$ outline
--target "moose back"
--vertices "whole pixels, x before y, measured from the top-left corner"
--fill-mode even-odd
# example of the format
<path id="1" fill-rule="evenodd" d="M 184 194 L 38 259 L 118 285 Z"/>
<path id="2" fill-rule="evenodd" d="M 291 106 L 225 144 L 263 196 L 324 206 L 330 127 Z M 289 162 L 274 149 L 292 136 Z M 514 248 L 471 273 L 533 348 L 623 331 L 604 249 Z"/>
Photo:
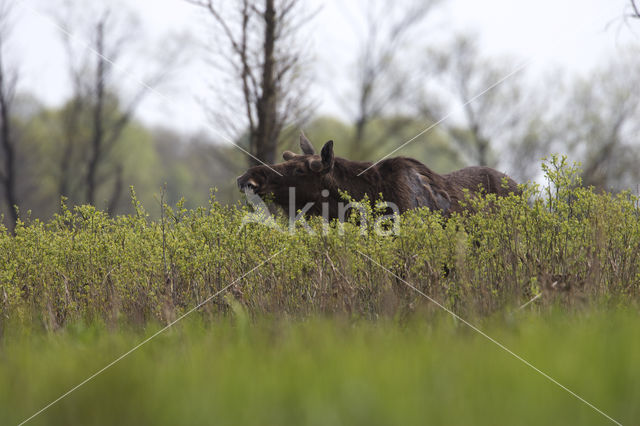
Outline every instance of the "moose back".
<path id="1" fill-rule="evenodd" d="M 300 139 L 301 155 L 286 150 L 283 154 L 284 162 L 278 164 L 254 166 L 236 180 L 239 188 L 243 192 L 251 191 L 262 197 L 272 195 L 274 203 L 291 212 L 301 211 L 313 215 L 322 215 L 329 219 L 344 219 L 344 201 L 340 192 L 346 192 L 353 200 L 362 200 L 366 195 L 371 202 L 381 199 L 396 206 L 399 213 L 413 208 L 424 207 L 440 211 L 446 216 L 464 209 L 460 203 L 465 197 L 465 188 L 472 194 L 493 193 L 502 196 L 520 192 L 515 181 L 504 174 L 488 167 L 468 167 L 443 175 L 437 174 L 420 162 L 412 158 L 400 157 L 386 159 L 377 163 L 353 161 L 334 156 L 333 141 L 327 141 L 318 156 L 309 140 L 302 133 Z"/>

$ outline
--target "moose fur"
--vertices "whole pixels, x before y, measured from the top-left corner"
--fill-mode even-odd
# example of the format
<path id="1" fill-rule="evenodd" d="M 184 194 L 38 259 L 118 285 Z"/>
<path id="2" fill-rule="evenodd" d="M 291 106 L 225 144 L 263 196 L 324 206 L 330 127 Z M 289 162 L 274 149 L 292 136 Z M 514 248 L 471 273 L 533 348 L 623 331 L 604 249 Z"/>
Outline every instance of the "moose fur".
<path id="1" fill-rule="evenodd" d="M 340 205 L 342 198 L 339 191 L 347 192 L 354 200 L 360 200 L 367 196 L 370 201 L 378 200 L 382 195 L 382 200 L 395 203 L 401 213 L 407 210 L 420 207 L 427 207 L 433 210 L 439 210 L 445 215 L 461 211 L 466 189 L 472 194 L 493 193 L 502 196 L 519 192 L 516 182 L 504 174 L 488 167 L 469 167 L 442 175 L 436 173 L 420 162 L 412 158 L 400 157 L 385 159 L 374 165 L 370 162 L 358 162 L 334 156 L 333 141 L 326 142 L 319 156 L 303 133 L 300 137 L 301 155 L 286 150 L 283 155 L 284 162 L 270 166 L 262 165 L 251 168 L 236 180 L 241 191 L 252 191 L 261 196 L 273 195 L 273 202 L 287 210 L 292 205 L 298 210 L 313 202 L 313 206 L 306 211 L 314 215 L 327 215 L 329 219 L 341 218 Z M 295 188 L 295 201 L 290 205 L 290 188 Z"/>

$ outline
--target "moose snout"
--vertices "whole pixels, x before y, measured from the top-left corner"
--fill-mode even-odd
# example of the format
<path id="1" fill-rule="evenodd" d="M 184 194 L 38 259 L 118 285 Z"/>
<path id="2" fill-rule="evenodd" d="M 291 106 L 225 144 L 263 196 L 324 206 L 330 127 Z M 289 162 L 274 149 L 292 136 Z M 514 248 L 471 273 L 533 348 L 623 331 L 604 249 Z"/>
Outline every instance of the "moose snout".
<path id="1" fill-rule="evenodd" d="M 237 184 L 240 191 L 243 192 L 249 190 L 253 192 L 256 192 L 259 186 L 257 182 L 252 178 L 251 178 L 245 174 L 237 178 Z"/>

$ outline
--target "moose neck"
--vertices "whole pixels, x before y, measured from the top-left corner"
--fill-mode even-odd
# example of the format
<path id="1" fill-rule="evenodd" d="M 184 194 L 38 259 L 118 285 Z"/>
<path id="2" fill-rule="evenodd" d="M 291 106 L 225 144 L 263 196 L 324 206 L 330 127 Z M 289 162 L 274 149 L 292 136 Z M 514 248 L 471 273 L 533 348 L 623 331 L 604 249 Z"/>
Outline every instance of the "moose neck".
<path id="1" fill-rule="evenodd" d="M 367 194 L 372 202 L 382 192 L 382 181 L 376 167 L 368 168 L 372 166 L 372 162 L 364 162 L 352 161 L 337 157 L 336 156 L 332 172 L 325 179 L 326 188 L 331 192 L 331 198 L 337 201 L 342 200 L 339 191 L 346 191 L 355 201 L 359 201 Z"/>

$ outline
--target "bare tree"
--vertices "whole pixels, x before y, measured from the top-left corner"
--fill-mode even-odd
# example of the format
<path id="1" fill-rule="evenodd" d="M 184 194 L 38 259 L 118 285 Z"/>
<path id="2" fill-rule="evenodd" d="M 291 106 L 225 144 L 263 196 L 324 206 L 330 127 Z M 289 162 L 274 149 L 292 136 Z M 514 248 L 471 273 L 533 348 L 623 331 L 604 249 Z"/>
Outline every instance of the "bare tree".
<path id="1" fill-rule="evenodd" d="M 606 65 L 597 70 L 590 76 L 577 81 L 563 101 L 564 111 L 553 120 L 556 137 L 574 157 L 582 161 L 584 184 L 593 186 L 600 189 L 617 190 L 627 188 L 635 188 L 640 177 L 640 171 L 637 166 L 640 161 L 639 137 L 640 131 L 640 64 L 638 48 L 632 48 L 627 51 L 617 52 Z"/>
<path id="2" fill-rule="evenodd" d="M 74 86 L 74 92 L 75 94 L 61 112 L 60 122 L 61 134 L 61 149 L 58 161 L 58 174 L 57 178 L 58 194 L 67 198 L 74 202 L 81 202 L 79 196 L 73 196 L 81 179 L 78 179 L 77 174 L 72 166 L 75 161 L 80 162 L 82 158 L 77 158 L 82 136 L 82 115 L 86 102 L 84 98 L 78 94 L 81 93 L 79 86 Z"/>
<path id="3" fill-rule="evenodd" d="M 398 103 L 407 104 L 411 103 L 412 80 L 421 77 L 421 73 L 409 65 L 415 63 L 406 59 L 408 40 L 423 23 L 438 0 L 394 2 L 368 1 L 362 4 L 366 18 L 364 35 L 360 43 L 356 61 L 355 98 L 356 102 L 352 110 L 355 131 L 352 146 L 351 156 L 368 156 L 372 152 L 366 152 L 373 149 L 398 130 L 396 126 L 391 126 L 365 147 L 366 129 L 372 121 L 385 115 L 390 115 Z M 396 120 L 397 125 L 404 125 L 403 120 Z"/>
<path id="4" fill-rule="evenodd" d="M 3 158 L 3 166 L 0 170 L 0 181 L 11 220 L 9 225 L 12 230 L 18 218 L 17 212 L 18 202 L 16 191 L 16 158 L 17 140 L 12 124 L 12 108 L 18 77 L 17 71 L 6 66 L 5 48 L 10 29 L 10 6 L 4 1 L 0 1 L 0 8 L 0 148 Z"/>
<path id="5" fill-rule="evenodd" d="M 59 122 L 60 128 L 60 155 L 58 159 L 58 173 L 57 178 L 58 194 L 67 198 L 73 203 L 80 203 L 83 199 L 78 193 L 82 180 L 76 166 L 82 163 L 82 143 L 85 136 L 83 134 L 84 112 L 88 106 L 89 90 L 87 80 L 90 67 L 90 55 L 78 54 L 73 42 L 71 33 L 65 32 L 60 32 L 67 57 L 68 74 L 72 89 L 71 99 L 62 109 Z M 73 2 L 68 1 L 61 10 L 56 10 L 54 18 L 58 21 L 58 25 L 62 28 L 68 28 L 82 19 L 72 15 L 75 8 Z"/>
<path id="6" fill-rule="evenodd" d="M 446 127 L 453 139 L 461 149 L 465 151 L 470 162 L 486 166 L 491 165 L 495 161 L 491 158 L 491 142 L 488 128 L 491 124 L 489 114 L 495 107 L 497 91 L 490 91 L 472 102 L 469 102 L 472 98 L 489 87 L 502 77 L 502 68 L 498 68 L 491 62 L 480 57 L 477 45 L 470 37 L 462 36 L 456 38 L 452 44 L 437 52 L 432 52 L 430 59 L 436 64 L 442 81 L 456 102 L 462 105 L 464 120 L 464 126 L 451 125 L 446 122 Z"/>
<path id="7" fill-rule="evenodd" d="M 287 124 L 305 119 L 310 107 L 307 94 L 303 93 L 305 82 L 303 76 L 305 56 L 297 38 L 301 25 L 310 19 L 310 15 L 302 14 L 301 0 L 241 0 L 233 3 L 231 11 L 223 9 L 223 1 L 215 4 L 213 0 L 185 0 L 190 3 L 203 8 L 209 13 L 223 37 L 224 47 L 213 53 L 225 63 L 219 70 L 230 79 L 216 87 L 219 102 L 214 117 L 219 124 L 239 137 L 245 132 L 248 139 L 249 152 L 255 157 L 248 160 L 251 165 L 259 164 L 258 159 L 267 163 L 275 162 L 279 136 Z M 212 43 L 212 49 L 217 49 L 216 43 Z"/>
<path id="8" fill-rule="evenodd" d="M 434 66 L 440 83 L 441 96 L 450 100 L 449 110 L 457 113 L 442 125 L 471 164 L 508 167 L 509 173 L 520 179 L 532 178 L 535 173 L 527 164 L 533 164 L 536 168 L 540 158 L 545 154 L 549 146 L 544 130 L 543 117 L 544 98 L 539 91 L 529 89 L 521 72 L 515 72 L 518 68 L 510 60 L 497 58 L 486 58 L 482 56 L 475 41 L 468 36 L 459 36 L 449 45 L 428 55 L 429 65 Z M 462 111 L 458 115 L 456 105 Z M 507 155 L 511 152 L 518 155 Z"/>
<path id="9" fill-rule="evenodd" d="M 116 111 L 116 116 L 110 121 L 107 115 L 107 111 L 109 99 L 106 86 L 111 70 L 112 61 L 116 61 L 121 51 L 122 43 L 116 43 L 112 51 L 108 51 L 107 42 L 107 26 L 109 22 L 110 11 L 105 11 L 95 24 L 94 43 L 95 57 L 95 76 L 93 82 L 93 91 L 90 106 L 92 113 L 92 133 L 90 138 L 89 153 L 86 174 L 86 201 L 91 204 L 95 204 L 98 181 L 98 168 L 120 137 L 122 132 L 131 119 L 136 107 L 147 92 L 146 88 L 141 88 L 129 105 L 122 111 Z M 115 183 L 109 203 L 112 207 L 121 194 L 122 166 L 117 164 L 114 171 Z M 114 102 L 114 109 L 118 108 L 118 102 Z"/>
<path id="10" fill-rule="evenodd" d="M 125 102 L 118 92 L 118 85 L 114 77 L 114 65 L 135 50 L 136 30 L 139 26 L 135 15 L 120 7 L 117 12 L 107 7 L 93 11 L 89 17 L 72 17 L 76 6 L 74 2 L 68 2 L 66 14 L 58 17 L 61 26 L 65 28 L 88 23 L 85 32 L 91 43 L 90 48 L 78 53 L 69 33 L 63 33 L 63 40 L 68 56 L 68 68 L 73 90 L 72 97 L 62 114 L 62 148 L 59 160 L 59 192 L 64 196 L 79 192 L 77 186 L 84 194 L 84 202 L 96 204 L 98 188 L 110 181 L 112 185 L 106 206 L 112 213 L 123 193 L 123 165 L 112 154 L 140 104 L 149 93 L 149 87 L 155 87 L 163 81 L 168 71 L 178 60 L 173 52 L 164 52 L 165 61 L 150 73 L 144 84 L 139 84 Z M 79 171 L 73 163 L 79 160 L 82 166 Z M 72 180 L 74 175 L 82 175 L 83 179 Z"/>

